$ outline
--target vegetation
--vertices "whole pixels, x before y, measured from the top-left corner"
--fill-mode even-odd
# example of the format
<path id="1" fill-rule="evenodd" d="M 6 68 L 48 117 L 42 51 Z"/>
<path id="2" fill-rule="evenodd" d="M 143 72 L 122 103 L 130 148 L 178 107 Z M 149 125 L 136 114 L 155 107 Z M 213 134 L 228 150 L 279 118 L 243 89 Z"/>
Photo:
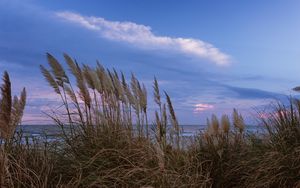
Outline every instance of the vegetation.
<path id="1" fill-rule="evenodd" d="M 3 84 L 1 88 L 0 117 L 1 144 L 0 159 L 0 187 L 154 187 L 300 187 L 300 101 L 292 98 L 287 106 L 281 103 L 273 107 L 273 111 L 259 121 L 266 127 L 266 132 L 262 135 L 246 133 L 243 118 L 235 108 L 231 116 L 224 115 L 219 119 L 214 114 L 207 122 L 207 130 L 188 138 L 182 136 L 180 127 L 169 95 L 160 91 L 158 81 L 154 79 L 153 89 L 154 101 L 157 105 L 157 109 L 154 113 L 155 121 L 148 123 L 148 94 L 145 88 L 132 73 L 129 83 L 123 73 L 119 73 L 115 70 L 108 70 L 98 63 L 95 68 L 85 65 L 80 65 L 66 54 L 63 55 L 72 78 L 52 55 L 47 54 L 50 69 L 40 66 L 43 76 L 61 99 L 63 108 L 48 114 L 61 129 L 64 135 L 55 142 L 44 140 L 31 139 L 15 131 L 23 113 L 26 95 L 24 89 L 20 98 L 11 99 L 10 83 L 8 74 L 4 73 Z"/>
<path id="2" fill-rule="evenodd" d="M 11 90 L 11 84 L 9 76 L 7 72 L 4 72 L 3 80 L 4 84 L 0 87 L 1 91 L 0 106 L 0 137 L 7 140 L 14 136 L 14 130 L 15 132 L 17 126 L 20 122 L 23 115 L 24 107 L 25 109 L 26 98 L 26 94 L 25 87 L 22 91 L 19 99 L 16 95 L 12 99 Z"/>

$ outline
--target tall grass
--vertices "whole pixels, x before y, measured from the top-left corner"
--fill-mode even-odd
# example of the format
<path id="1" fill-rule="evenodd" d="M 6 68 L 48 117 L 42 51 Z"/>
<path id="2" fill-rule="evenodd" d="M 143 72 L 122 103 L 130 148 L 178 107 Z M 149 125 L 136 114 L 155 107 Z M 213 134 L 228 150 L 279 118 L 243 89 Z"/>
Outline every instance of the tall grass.
<path id="1" fill-rule="evenodd" d="M 11 92 L 11 84 L 9 76 L 7 72 L 5 70 L 3 77 L 3 82 L 4 82 L 0 88 L 1 89 L 0 108 L 0 137 L 3 139 L 8 140 L 12 138 L 15 132 L 16 127 L 17 127 L 21 120 L 25 106 L 26 100 L 26 93 L 25 88 L 23 89 L 19 98 L 16 96 L 12 97 Z"/>
<path id="2" fill-rule="evenodd" d="M 140 83 L 134 74 L 131 75 L 130 82 L 128 83 L 123 73 L 119 73 L 115 70 L 110 70 L 106 69 L 99 63 L 93 68 L 86 65 L 80 65 L 66 54 L 63 54 L 72 78 L 69 77 L 61 64 L 51 55 L 47 54 L 50 70 L 41 65 L 41 70 L 48 83 L 61 98 L 66 116 L 57 118 L 57 114 L 52 114 L 51 117 L 64 130 L 67 125 L 70 131 L 64 133 L 65 148 L 68 164 L 76 161 L 71 171 L 75 173 L 71 177 L 77 176 L 81 178 L 78 185 L 83 183 L 89 185 L 130 186 L 145 185 L 150 184 L 163 185 L 167 182 L 171 183 L 169 178 L 166 177 L 168 171 L 167 162 L 175 159 L 167 159 L 166 153 L 171 152 L 177 158 L 177 154 L 180 149 L 180 129 L 169 94 L 165 93 L 165 103 L 160 92 L 157 80 L 154 80 L 154 101 L 158 104 L 158 109 L 155 113 L 156 120 L 151 129 L 148 122 L 147 105 L 147 92 L 144 85 Z M 181 177 L 174 172 L 172 170 L 168 176 L 174 176 L 174 180 Z M 74 181 L 73 179 L 63 178 L 62 181 Z M 71 80 L 75 80 L 77 88 L 73 86 Z M 168 127 L 169 122 L 172 126 Z M 60 121 L 64 119 L 67 121 Z"/>
<path id="3" fill-rule="evenodd" d="M 2 141 L 0 156 L 1 187 L 295 187 L 299 186 L 300 172 L 299 148 L 300 138 L 300 102 L 296 99 L 291 99 L 289 104 L 278 103 L 270 114 L 260 120 L 260 124 L 266 128 L 266 132 L 261 135 L 246 132 L 246 126 L 242 116 L 235 108 L 230 116 L 225 114 L 218 118 L 215 114 L 207 120 L 207 129 L 191 137 L 187 138 L 181 135 L 181 129 L 170 96 L 166 93 L 160 91 L 159 84 L 155 77 L 153 84 L 153 99 L 158 108 L 154 112 L 154 122 L 149 122 L 148 101 L 150 97 L 144 85 L 140 83 L 133 73 L 128 80 L 122 72 L 105 69 L 98 61 L 95 67 L 79 64 L 68 55 L 64 54 L 65 64 L 61 64 L 53 55 L 47 53 L 48 66 L 41 65 L 41 72 L 48 83 L 60 98 L 62 105 L 59 109 L 48 114 L 64 133 L 58 142 L 47 142 L 47 140 L 35 140 L 31 142 L 24 135 L 15 132 L 15 127 L 20 121 L 21 116 L 14 118 L 15 107 L 11 107 L 11 113 L 1 110 L 2 121 L 18 123 L 1 124 L 1 131 Z M 23 111 L 25 103 L 25 89 L 20 98 L 11 100 L 9 76 L 5 74 L 2 88 L 1 109 L 9 104 L 17 106 Z M 10 125 L 10 128 L 2 128 L 5 125 Z"/>
<path id="4" fill-rule="evenodd" d="M 0 111 L 0 181 L 0 187 L 28 187 L 32 186 L 39 187 L 43 187 L 47 182 L 48 176 L 44 172 L 51 166 L 45 161 L 46 159 L 42 153 L 35 152 L 37 149 L 34 144 L 32 145 L 21 145 L 21 135 L 16 133 L 16 128 L 20 123 L 23 113 L 25 107 L 26 99 L 26 93 L 25 88 L 22 90 L 19 98 L 16 96 L 12 97 L 11 84 L 9 75 L 5 70 L 3 77 L 3 83 L 1 86 Z M 37 172 L 43 172 L 40 176 Z"/>

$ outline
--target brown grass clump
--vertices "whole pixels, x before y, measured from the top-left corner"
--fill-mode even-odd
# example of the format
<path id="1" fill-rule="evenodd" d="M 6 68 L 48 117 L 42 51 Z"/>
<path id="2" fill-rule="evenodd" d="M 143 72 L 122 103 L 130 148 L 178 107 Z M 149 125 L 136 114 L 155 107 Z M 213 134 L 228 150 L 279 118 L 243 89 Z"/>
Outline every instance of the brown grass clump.
<path id="1" fill-rule="evenodd" d="M 39 142 L 28 143 L 24 143 L 19 139 L 16 138 L 10 144 L 1 145 L 0 158 L 0 183 L 1 187 L 25 187 L 42 188 L 49 187 L 50 184 L 54 185 L 57 183 L 52 181 L 55 180 L 55 174 L 51 173 L 53 168 L 56 162 L 50 158 L 50 146 L 49 148 Z"/>
<path id="2" fill-rule="evenodd" d="M 11 82 L 8 74 L 5 70 L 3 77 L 3 84 L 1 87 L 0 112 L 0 131 L 1 135 L 0 142 L 0 187 L 28 187 L 39 188 L 48 187 L 54 176 L 52 176 L 51 171 L 55 163 L 56 162 L 50 160 L 50 147 L 36 140 L 33 140 L 24 136 L 21 132 L 17 132 L 17 127 L 20 124 L 26 102 L 26 92 L 24 87 L 19 98 L 17 96 L 11 97 Z"/>
<path id="3" fill-rule="evenodd" d="M 300 103 L 298 99 L 290 99 L 290 104 L 287 105 L 280 103 L 272 107 L 273 111 L 268 114 L 267 118 L 262 118 L 262 123 L 267 129 L 267 136 L 264 144 L 261 144 L 252 158 L 243 165 L 248 166 L 246 173 L 252 174 L 246 179 L 245 177 L 245 184 L 248 184 L 252 186 L 265 187 L 299 187 L 300 183 L 299 179 L 300 175 L 300 159 L 299 155 L 300 141 Z"/>
<path id="4" fill-rule="evenodd" d="M 65 130 L 66 126 L 70 128 L 70 132 L 65 132 L 64 139 L 66 144 L 64 153 L 62 154 L 63 160 L 59 160 L 71 166 L 70 175 L 62 177 L 61 181 L 67 184 L 71 182 L 72 185 L 98 186 L 102 185 L 119 187 L 125 186 L 136 187 L 148 185 L 159 186 L 181 183 L 189 183 L 184 180 L 180 170 L 186 168 L 183 164 L 187 162 L 183 161 L 182 167 L 173 167 L 170 165 L 180 158 L 180 129 L 170 97 L 166 92 L 166 103 L 163 102 L 160 93 L 157 80 L 154 80 L 154 97 L 160 111 L 156 112 L 156 122 L 153 128 L 154 132 L 150 132 L 148 123 L 147 104 L 147 92 L 144 85 L 143 86 L 132 73 L 130 83 L 127 83 L 123 73 L 119 74 L 115 71 L 106 70 L 98 62 L 96 67 L 92 68 L 86 65 L 81 66 L 73 60 L 65 53 L 64 56 L 72 75 L 76 79 L 77 89 L 75 89 L 62 65 L 51 55 L 47 54 L 49 64 L 51 69 L 47 70 L 44 66 L 41 66 L 41 70 L 45 78 L 62 100 L 63 105 L 65 109 L 67 118 L 58 119 L 56 114 L 51 115 L 55 122 Z M 169 121 L 172 126 L 169 132 L 167 127 Z M 198 176 L 204 180 L 206 176 Z M 65 168 L 65 165 L 60 165 Z"/>
<path id="5" fill-rule="evenodd" d="M 11 97 L 11 82 L 8 74 L 5 70 L 3 77 L 3 83 L 1 87 L 0 110 L 0 155 L 0 187 L 47 187 L 49 175 L 47 172 L 51 169 L 51 164 L 48 163 L 45 153 L 41 152 L 39 148 L 37 148 L 37 144 L 23 144 L 21 141 L 22 137 L 20 134 L 16 134 L 16 127 L 20 124 L 26 101 L 26 92 L 24 87 L 19 98 L 17 96 Z"/>
<path id="6" fill-rule="evenodd" d="M 42 71 L 49 83 L 60 96 L 66 109 L 68 122 L 64 122 L 59 119 L 53 118 L 62 128 L 69 124 L 72 131 L 64 135 L 66 145 L 59 156 L 59 165 L 55 169 L 55 174 L 61 174 L 60 184 L 65 185 L 79 186 L 136 187 L 148 186 L 159 187 L 271 187 L 278 185 L 287 187 L 300 185 L 297 180 L 298 164 L 297 151 L 299 134 L 298 136 L 299 103 L 292 103 L 290 109 L 280 107 L 278 111 L 279 116 L 275 116 L 268 120 L 262 120 L 269 132 L 265 137 L 246 133 L 244 120 L 241 114 L 234 108 L 231 121 L 229 115 L 223 115 L 220 121 L 214 114 L 208 122 L 208 127 L 207 131 L 196 136 L 191 140 L 184 140 L 182 136 L 178 121 L 169 95 L 165 93 L 166 98 L 165 103 L 159 88 L 158 81 L 154 78 L 154 101 L 159 108 L 155 112 L 155 120 L 151 134 L 147 119 L 147 93 L 145 88 L 132 73 L 130 83 L 127 82 L 123 73 L 119 74 L 114 70 L 106 70 L 98 62 L 96 69 L 85 65 L 81 66 L 65 54 L 65 59 L 76 81 L 78 90 L 74 89 L 61 65 L 54 66 L 49 62 L 51 68 L 49 72 L 42 66 Z M 59 64 L 53 57 L 47 59 Z M 69 169 L 67 174 L 65 169 Z"/>
<path id="7" fill-rule="evenodd" d="M 225 114 L 220 117 L 213 115 L 207 121 L 207 129 L 191 137 L 182 136 L 180 126 L 170 96 L 160 91 L 158 80 L 154 78 L 153 89 L 154 101 L 158 108 L 154 112 L 155 121 L 150 125 L 148 121 L 148 94 L 143 84 L 132 74 L 128 82 L 124 74 L 118 73 L 115 69 L 107 70 L 98 61 L 95 67 L 80 64 L 64 53 L 67 69 L 52 54 L 47 54 L 49 69 L 41 65 L 41 72 L 54 91 L 61 98 L 62 106 L 49 115 L 61 129 L 63 134 L 57 137 L 57 141 L 51 142 L 28 137 L 15 130 L 20 121 L 25 104 L 26 95 L 24 90 L 19 98 L 12 98 L 10 92 L 10 81 L 7 73 L 4 74 L 4 83 L 1 88 L 1 100 L 0 107 L 1 111 L 0 187 L 128 187 L 251 187 L 300 187 L 300 169 L 300 102 L 296 99 L 291 99 L 289 104 L 280 103 L 272 107 L 274 111 L 260 120 L 266 131 L 262 134 L 254 134 L 246 131 L 247 127 L 241 114 L 235 108 L 231 116 Z"/>

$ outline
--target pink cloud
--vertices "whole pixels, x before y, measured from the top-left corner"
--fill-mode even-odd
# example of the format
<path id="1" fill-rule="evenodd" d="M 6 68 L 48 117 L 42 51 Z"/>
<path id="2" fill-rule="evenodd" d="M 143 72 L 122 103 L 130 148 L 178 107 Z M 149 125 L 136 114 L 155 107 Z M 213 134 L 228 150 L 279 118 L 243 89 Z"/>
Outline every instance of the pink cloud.
<path id="1" fill-rule="evenodd" d="M 291 113 L 287 110 L 279 110 L 281 111 L 269 112 L 259 112 L 257 116 L 258 118 L 263 119 L 268 119 L 272 118 L 270 119 L 279 118 L 281 116 L 287 116 Z"/>
<path id="2" fill-rule="evenodd" d="M 214 106 L 210 104 L 206 104 L 200 103 L 198 104 L 197 104 L 193 107 L 196 107 L 194 109 L 194 113 L 200 113 L 200 112 L 209 110 L 214 108 Z"/>

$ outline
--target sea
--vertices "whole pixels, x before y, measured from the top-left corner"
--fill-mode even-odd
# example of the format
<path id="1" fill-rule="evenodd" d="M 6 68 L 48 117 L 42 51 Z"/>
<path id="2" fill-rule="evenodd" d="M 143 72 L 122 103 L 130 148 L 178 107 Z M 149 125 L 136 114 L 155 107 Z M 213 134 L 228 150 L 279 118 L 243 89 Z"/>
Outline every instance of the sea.
<path id="1" fill-rule="evenodd" d="M 58 135 L 62 134 L 61 128 L 59 126 L 55 125 L 20 125 L 17 130 L 17 132 L 22 132 L 23 136 L 34 137 L 47 137 L 47 139 L 54 139 L 58 137 Z M 206 125 L 183 125 L 181 126 L 182 130 L 182 136 L 192 136 L 200 132 L 205 130 L 207 127 Z M 264 127 L 256 125 L 246 125 L 246 132 L 251 133 L 262 133 L 265 131 Z"/>

